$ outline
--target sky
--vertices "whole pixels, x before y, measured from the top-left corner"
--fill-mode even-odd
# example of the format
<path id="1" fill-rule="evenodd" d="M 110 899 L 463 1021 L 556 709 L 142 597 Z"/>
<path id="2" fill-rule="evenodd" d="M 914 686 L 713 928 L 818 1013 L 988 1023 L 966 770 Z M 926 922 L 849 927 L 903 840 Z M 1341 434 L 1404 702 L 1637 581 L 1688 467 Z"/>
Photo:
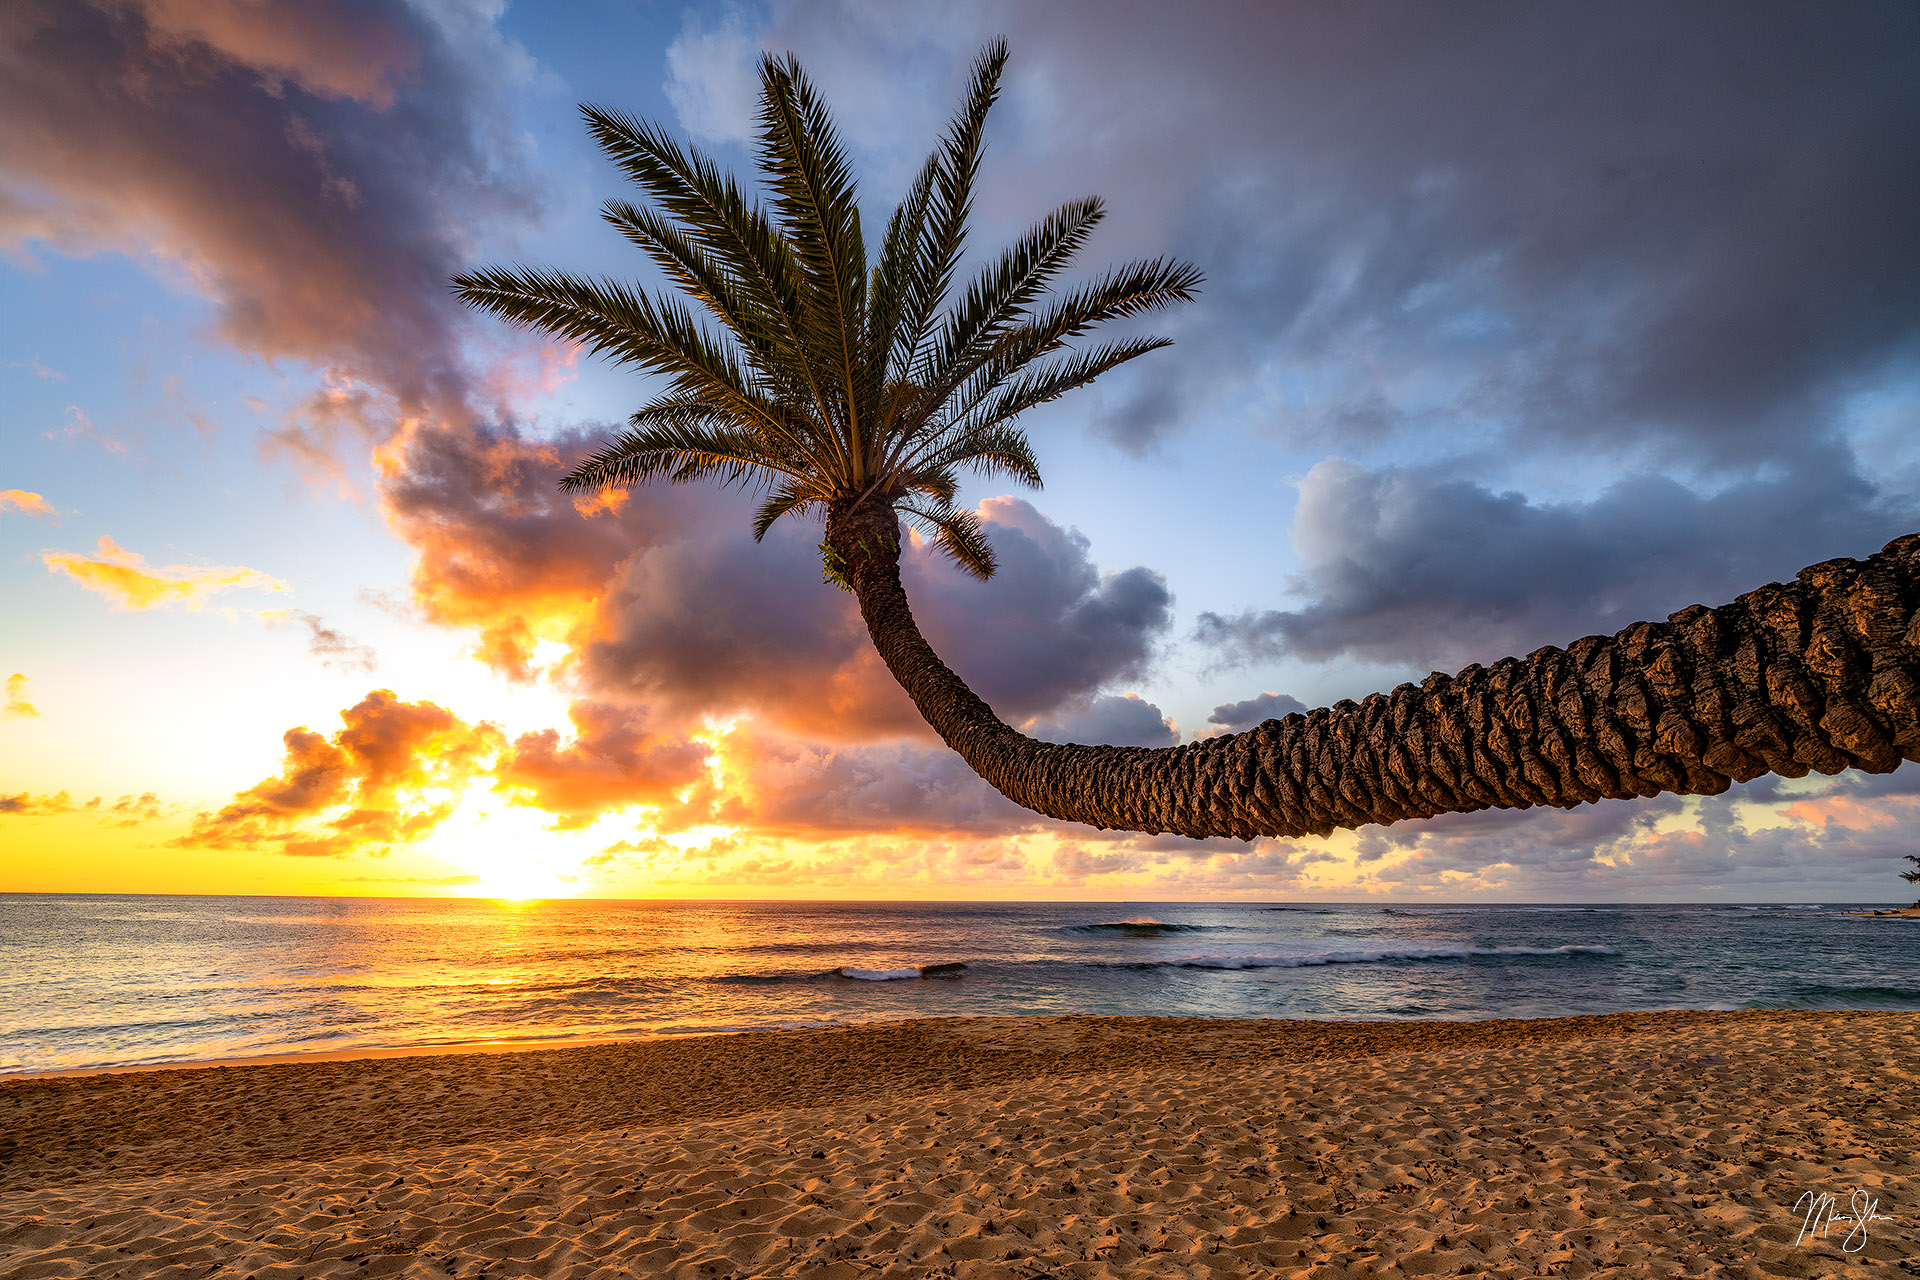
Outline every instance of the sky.
<path id="1" fill-rule="evenodd" d="M 406 0 L 15 0 L 0 18 L 0 819 L 0 891 L 650 897 L 1893 902 L 1920 817 L 1920 770 L 1754 781 L 1721 795 L 1460 815 L 1305 840 L 1203 841 L 1100 831 L 1037 817 L 997 796 L 924 728 L 871 649 L 849 597 L 821 580 L 817 527 L 789 520 L 756 545 L 749 495 L 694 485 L 565 498 L 555 480 L 657 390 L 635 373 L 461 309 L 448 277 L 488 262 L 550 266 L 664 287 L 598 210 L 635 193 L 589 141 L 577 108 L 590 101 L 654 120 L 750 179 L 759 55 L 794 53 L 834 109 L 876 228 L 959 103 L 971 59 L 997 34 L 1013 53 L 989 129 L 967 270 L 1064 202 L 1097 193 L 1109 208 L 1081 267 L 1169 254 L 1206 273 L 1200 298 L 1151 322 L 1175 344 L 1024 418 L 1047 485 L 968 484 L 1002 567 L 985 585 L 910 546 L 905 581 L 931 643 L 1009 722 L 1049 739 L 1165 745 L 1710 603 L 1920 528 L 1920 9 L 1905 4 L 955 4 Z"/>

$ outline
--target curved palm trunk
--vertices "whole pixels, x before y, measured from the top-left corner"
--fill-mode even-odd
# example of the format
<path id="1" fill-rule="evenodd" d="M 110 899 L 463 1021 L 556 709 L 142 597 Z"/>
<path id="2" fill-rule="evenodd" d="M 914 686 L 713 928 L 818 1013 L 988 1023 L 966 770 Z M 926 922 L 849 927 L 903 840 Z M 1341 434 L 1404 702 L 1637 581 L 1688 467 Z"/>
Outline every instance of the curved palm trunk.
<path id="1" fill-rule="evenodd" d="M 828 537 L 883 661 L 933 728 L 974 770 L 1013 801 L 1046 815 L 1101 827 L 1205 837 L 1297 836 L 1444 813 L 1686 793 L 1713 794 L 1765 773 L 1891 772 L 1903 759 L 1920 761 L 1920 534 L 1903 536 L 1866 561 L 1835 560 L 1804 569 L 1793 583 L 1767 585 L 1715 610 L 1693 605 L 1668 619 L 1466 670 L 1262 724 L 1250 731 L 1162 749 L 1050 744 L 1025 737 L 1006 725 L 935 654 L 917 628 L 898 573 L 898 523 L 890 508 L 870 503 L 829 512 Z"/>

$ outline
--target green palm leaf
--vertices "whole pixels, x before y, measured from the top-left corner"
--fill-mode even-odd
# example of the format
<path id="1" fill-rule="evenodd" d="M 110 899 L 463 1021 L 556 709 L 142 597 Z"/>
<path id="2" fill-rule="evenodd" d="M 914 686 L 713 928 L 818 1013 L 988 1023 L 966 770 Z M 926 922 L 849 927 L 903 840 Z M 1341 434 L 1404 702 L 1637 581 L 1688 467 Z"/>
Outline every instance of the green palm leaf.
<path id="1" fill-rule="evenodd" d="M 594 105 L 581 107 L 590 132 L 646 200 L 609 200 L 602 215 L 663 272 L 672 292 L 662 297 L 621 283 L 526 267 L 482 267 L 454 279 L 465 303 L 510 323 L 557 337 L 666 381 L 666 393 L 635 412 L 627 428 L 566 475 L 562 489 L 702 480 L 754 486 L 764 493 L 752 526 L 757 539 L 787 515 L 889 508 L 922 528 L 934 546 L 968 573 L 989 577 L 995 564 L 978 515 L 959 504 L 962 473 L 1040 486 L 1039 462 L 1016 420 L 1019 415 L 1167 342 L 1140 336 L 1076 351 L 1077 340 L 1096 328 L 1193 297 L 1201 278 L 1191 267 L 1159 260 L 1129 264 L 1062 293 L 1056 287 L 1104 215 L 1093 198 L 1060 207 L 990 262 L 951 305 L 948 299 L 965 247 L 988 114 L 998 96 L 1008 49 L 996 39 L 974 61 L 964 102 L 890 216 L 876 262 L 868 263 L 853 169 L 828 109 L 793 58 L 762 58 L 756 152 L 764 185 L 764 206 L 704 154 L 650 122 Z"/>

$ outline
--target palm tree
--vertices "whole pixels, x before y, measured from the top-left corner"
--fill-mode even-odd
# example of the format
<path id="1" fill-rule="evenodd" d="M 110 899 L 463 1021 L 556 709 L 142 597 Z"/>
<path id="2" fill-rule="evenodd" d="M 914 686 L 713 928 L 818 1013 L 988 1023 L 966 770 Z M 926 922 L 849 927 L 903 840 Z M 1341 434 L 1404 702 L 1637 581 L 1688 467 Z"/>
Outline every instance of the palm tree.
<path id="1" fill-rule="evenodd" d="M 1041 482 L 1019 415 L 1165 344 L 1160 337 L 1078 342 L 1098 326 L 1191 299 L 1202 277 L 1168 259 L 1133 263 L 1064 293 L 1052 287 L 1103 214 L 1097 198 L 1063 206 L 1008 249 L 951 303 L 988 111 L 996 97 L 1007 48 L 996 40 L 976 61 L 966 102 L 889 220 L 877 262 L 868 262 L 853 179 L 827 110 L 793 59 L 762 59 L 758 147 L 770 208 L 752 201 L 710 159 L 645 122 L 591 105 L 582 109 L 594 137 L 653 203 L 608 202 L 603 213 L 706 313 L 611 282 L 524 268 L 486 268 L 455 278 L 458 296 L 473 306 L 671 379 L 668 393 L 634 413 L 628 429 L 562 479 L 563 490 L 703 479 L 758 486 L 757 539 L 783 515 L 824 515 L 824 574 L 854 594 L 877 651 L 931 726 L 986 780 L 1024 807 L 1093 826 L 1202 837 L 1296 836 L 1450 812 L 1686 793 L 1712 794 L 1765 773 L 1890 771 L 1920 751 L 1920 533 L 1899 540 L 1865 562 L 1829 561 L 1712 610 L 1697 606 L 1609 637 L 1594 637 L 1260 725 L 1249 731 L 1162 749 L 1041 743 L 1012 730 L 944 664 L 919 633 L 898 573 L 902 515 L 967 573 L 990 577 L 994 560 L 976 515 L 954 503 L 960 471 Z"/>

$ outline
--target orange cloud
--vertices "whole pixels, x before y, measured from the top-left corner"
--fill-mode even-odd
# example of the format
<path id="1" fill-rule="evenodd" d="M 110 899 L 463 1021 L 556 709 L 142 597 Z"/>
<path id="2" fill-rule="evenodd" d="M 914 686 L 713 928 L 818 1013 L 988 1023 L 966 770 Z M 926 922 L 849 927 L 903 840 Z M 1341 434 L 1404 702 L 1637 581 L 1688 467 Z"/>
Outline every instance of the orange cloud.
<path id="1" fill-rule="evenodd" d="M 159 818 L 165 809 L 154 793 L 148 792 L 137 795 L 126 795 L 109 805 L 98 795 L 82 804 L 75 804 L 69 792 L 62 791 L 56 794 L 37 796 L 24 793 L 0 797 L 0 815 L 36 817 L 83 813 L 97 817 L 103 824 L 128 827 Z"/>
<path id="2" fill-rule="evenodd" d="M 293 856 L 336 857 L 359 851 L 376 855 L 426 836 L 452 812 L 465 785 L 491 768 L 506 743 L 492 723 L 469 724 L 434 702 L 404 702 L 389 690 L 375 690 L 342 714 L 343 728 L 329 736 L 300 726 L 285 733 L 282 771 L 239 793 L 217 813 L 200 812 L 189 833 L 173 843 L 186 847 L 251 848 Z"/>
<path id="3" fill-rule="evenodd" d="M 381 109 L 393 105 L 396 85 L 416 73 L 421 52 L 399 24 L 376 12 L 315 0 L 144 0 L 139 4 L 155 41 L 187 46 L 201 45 L 229 61 L 251 68 L 270 92 L 279 93 L 287 80 L 318 95 L 361 101 Z"/>
<path id="4" fill-rule="evenodd" d="M 138 610 L 184 602 L 190 610 L 200 608 L 207 597 L 221 590 L 242 589 L 288 590 L 284 583 L 256 570 L 238 566 L 198 566 L 178 565 L 150 569 L 141 555 L 121 547 L 105 534 L 99 539 L 95 555 L 53 551 L 42 554 L 49 571 L 66 573 L 87 588 L 108 597 L 122 607 Z"/>
<path id="5" fill-rule="evenodd" d="M 1910 796 L 1887 796 L 1863 798 L 1840 792 L 1797 800 L 1783 809 L 1785 815 L 1819 829 L 1836 828 L 1855 832 L 1906 826 L 1912 819 L 1917 798 Z"/>
<path id="6" fill-rule="evenodd" d="M 43 519 L 52 519 L 57 514 L 40 494 L 19 489 L 0 490 L 0 512 L 14 510 Z"/>
<path id="7" fill-rule="evenodd" d="M 592 700 L 573 703 L 568 714 L 575 727 L 575 740 L 562 747 L 558 732 L 552 729 L 520 735 L 497 769 L 497 788 L 518 795 L 515 802 L 540 808 L 556 816 L 561 829 L 587 826 L 604 812 L 636 805 L 662 805 L 705 777 L 712 749 L 700 741 L 646 731 L 643 713 Z"/>
<path id="8" fill-rule="evenodd" d="M 5 683 L 5 701 L 3 714 L 7 717 L 38 717 L 41 713 L 27 698 L 25 689 L 30 680 L 25 674 L 16 672 L 8 677 Z"/>
<path id="9" fill-rule="evenodd" d="M 0 815 L 33 816 L 48 816 L 73 812 L 77 808 L 68 792 L 62 791 L 56 794 L 36 796 L 25 793 L 10 795 L 0 795 Z"/>

